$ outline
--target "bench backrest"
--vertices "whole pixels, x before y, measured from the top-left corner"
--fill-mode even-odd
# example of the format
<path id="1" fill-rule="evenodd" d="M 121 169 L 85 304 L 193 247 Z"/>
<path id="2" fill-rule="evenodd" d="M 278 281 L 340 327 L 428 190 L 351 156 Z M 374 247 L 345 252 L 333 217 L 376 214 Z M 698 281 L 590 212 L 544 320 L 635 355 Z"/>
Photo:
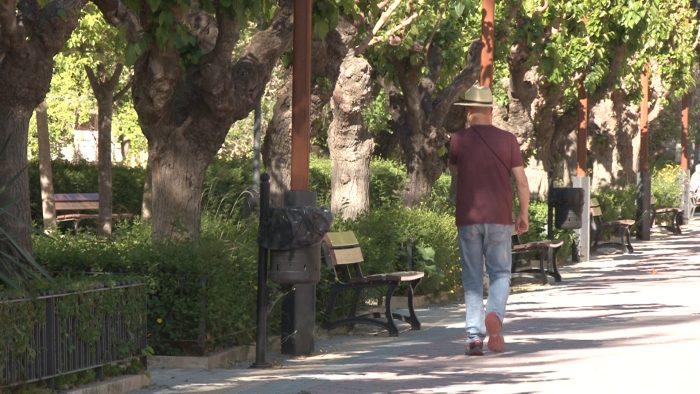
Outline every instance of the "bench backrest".
<path id="1" fill-rule="evenodd" d="M 339 277 L 337 269 L 343 266 L 347 268 L 347 274 L 349 277 L 362 276 L 360 265 L 364 260 L 362 252 L 358 241 L 355 235 L 352 231 L 346 231 L 342 232 L 330 232 L 325 235 L 324 240 L 324 255 L 329 266 L 333 271 L 337 281 Z"/>
<path id="2" fill-rule="evenodd" d="M 68 211 L 91 210 L 99 210 L 99 193 L 57 193 L 54 195 L 55 201 L 55 207 L 56 211 Z"/>
<path id="3" fill-rule="evenodd" d="M 602 209 L 597 199 L 593 197 L 590 200 L 590 210 L 591 214 L 594 218 L 601 217 L 602 217 Z"/>

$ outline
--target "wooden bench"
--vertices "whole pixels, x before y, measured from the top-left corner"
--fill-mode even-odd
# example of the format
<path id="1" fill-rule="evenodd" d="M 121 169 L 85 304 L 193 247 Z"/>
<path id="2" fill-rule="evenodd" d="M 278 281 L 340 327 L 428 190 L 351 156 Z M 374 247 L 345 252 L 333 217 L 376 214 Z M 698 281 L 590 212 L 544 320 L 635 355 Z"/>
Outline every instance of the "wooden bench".
<path id="1" fill-rule="evenodd" d="M 657 225 L 666 228 L 674 234 L 678 235 L 682 234 L 681 227 L 680 227 L 683 223 L 684 210 L 682 208 L 666 207 L 655 207 L 656 200 L 652 200 L 652 205 L 654 208 L 652 209 L 651 226 Z"/>
<path id="2" fill-rule="evenodd" d="M 93 213 L 99 211 L 99 193 L 57 193 L 54 195 L 55 203 L 55 209 L 57 214 L 56 219 L 57 222 L 67 222 L 72 221 L 76 230 L 79 226 L 80 222 L 84 220 L 97 220 L 99 217 L 98 213 Z M 114 213 L 111 218 L 118 220 L 121 219 L 130 219 L 134 216 L 128 213 Z M 59 212 L 67 212 L 60 215 Z"/>
<path id="3" fill-rule="evenodd" d="M 635 220 L 627 219 L 620 219 L 609 221 L 604 220 L 601 206 L 596 198 L 591 198 L 590 202 L 591 222 L 591 233 L 592 247 L 594 248 L 610 244 L 616 245 L 626 249 L 630 253 L 634 252 L 631 242 L 631 227 L 635 224 Z M 611 230 L 620 236 L 620 242 L 612 242 L 600 243 L 603 233 Z"/>
<path id="4" fill-rule="evenodd" d="M 397 319 L 409 323 L 412 330 L 419 330 L 421 325 L 415 313 L 413 304 L 414 292 L 424 273 L 419 271 L 407 271 L 364 275 L 361 268 L 364 258 L 358 241 L 352 231 L 327 233 L 324 239 L 323 247 L 325 259 L 334 275 L 334 281 L 330 287 L 330 291 L 322 324 L 324 329 L 332 329 L 340 325 L 369 324 L 380 326 L 388 330 L 390 336 L 398 336 L 399 332 L 393 320 Z M 386 286 L 386 292 L 384 296 L 384 313 L 372 312 L 357 316 L 357 308 L 363 289 Z M 399 314 L 393 311 L 391 303 L 394 292 L 400 285 L 406 285 L 408 296 L 408 315 Z M 333 320 L 332 318 L 338 296 L 345 291 L 353 292 L 353 303 L 346 317 Z"/>
<path id="5" fill-rule="evenodd" d="M 558 270 L 556 259 L 556 255 L 559 248 L 563 245 L 563 241 L 557 240 L 546 240 L 527 242 L 521 242 L 519 235 L 514 232 L 512 238 L 512 265 L 511 269 L 512 277 L 525 277 L 539 279 L 545 284 L 549 283 L 548 279 L 548 275 L 553 277 L 556 282 L 560 282 L 562 278 Z M 529 257 L 533 255 L 539 259 L 539 264 L 537 268 L 533 268 L 530 264 Z M 519 264 L 522 256 L 527 260 L 527 265 L 524 267 Z"/>

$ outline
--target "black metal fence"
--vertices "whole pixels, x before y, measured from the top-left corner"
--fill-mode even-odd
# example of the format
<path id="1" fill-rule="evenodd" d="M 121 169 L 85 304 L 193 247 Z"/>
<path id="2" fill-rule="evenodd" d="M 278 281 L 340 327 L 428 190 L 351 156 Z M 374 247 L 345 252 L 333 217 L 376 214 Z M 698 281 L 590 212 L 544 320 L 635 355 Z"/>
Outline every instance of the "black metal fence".
<path id="1" fill-rule="evenodd" d="M 0 333 L 0 387 L 4 387 L 52 378 L 57 376 L 95 368 L 119 361 L 142 357 L 146 346 L 147 291 L 144 285 L 139 283 L 56 294 L 43 295 L 31 298 L 0 300 L 0 315 L 7 319 L 19 313 L 35 311 L 23 316 L 24 322 L 2 325 L 4 333 Z M 33 320 L 26 324 L 27 319 Z"/>

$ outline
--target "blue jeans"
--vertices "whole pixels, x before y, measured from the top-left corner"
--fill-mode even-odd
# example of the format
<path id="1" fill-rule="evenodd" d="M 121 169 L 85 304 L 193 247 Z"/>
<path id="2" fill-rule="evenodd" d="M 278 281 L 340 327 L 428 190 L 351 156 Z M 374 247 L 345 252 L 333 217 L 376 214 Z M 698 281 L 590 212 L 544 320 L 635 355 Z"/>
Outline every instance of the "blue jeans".
<path id="1" fill-rule="evenodd" d="M 466 330 L 468 339 L 483 338 L 487 335 L 484 323 L 485 315 L 492 312 L 496 312 L 500 320 L 504 320 L 507 300 L 510 291 L 511 269 L 512 256 L 511 251 L 512 225 L 492 224 L 477 224 L 458 227 L 458 238 L 461 256 L 462 274 L 462 281 L 465 294 L 466 316 Z M 488 299 L 484 311 L 483 294 L 483 273 L 484 261 L 486 266 L 489 277 Z"/>

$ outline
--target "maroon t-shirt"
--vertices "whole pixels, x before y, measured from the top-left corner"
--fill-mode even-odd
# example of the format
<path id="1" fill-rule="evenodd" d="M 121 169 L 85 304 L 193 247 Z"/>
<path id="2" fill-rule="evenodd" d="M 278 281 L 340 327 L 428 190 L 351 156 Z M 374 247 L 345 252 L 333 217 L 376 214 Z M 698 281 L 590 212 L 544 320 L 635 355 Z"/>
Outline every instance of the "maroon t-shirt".
<path id="1" fill-rule="evenodd" d="M 449 158 L 450 164 L 457 166 L 457 187 L 456 220 L 457 226 L 476 224 L 513 224 L 512 208 L 513 204 L 513 195 L 511 179 L 511 168 L 523 166 L 523 161 L 518 141 L 514 135 L 506 131 L 490 125 L 477 125 L 451 134 Z"/>

